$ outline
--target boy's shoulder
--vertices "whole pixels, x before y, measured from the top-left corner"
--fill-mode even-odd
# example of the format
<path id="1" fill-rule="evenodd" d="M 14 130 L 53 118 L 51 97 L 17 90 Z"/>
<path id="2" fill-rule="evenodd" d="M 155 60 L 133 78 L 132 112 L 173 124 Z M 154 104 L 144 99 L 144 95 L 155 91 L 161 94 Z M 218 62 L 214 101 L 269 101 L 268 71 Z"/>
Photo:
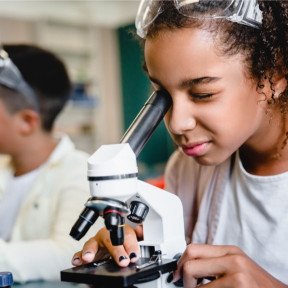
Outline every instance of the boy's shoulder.
<path id="1" fill-rule="evenodd" d="M 85 160 L 86 162 L 90 155 L 86 152 L 77 148 L 71 139 L 68 135 L 62 135 L 59 140 L 58 144 L 50 156 L 48 162 L 52 163 L 56 163 L 66 161 L 71 162 L 79 160 L 80 161 Z"/>
<path id="2" fill-rule="evenodd" d="M 10 156 L 6 155 L 5 155 L 0 155 L 0 170 L 2 170 L 10 166 L 10 161 L 11 163 Z"/>

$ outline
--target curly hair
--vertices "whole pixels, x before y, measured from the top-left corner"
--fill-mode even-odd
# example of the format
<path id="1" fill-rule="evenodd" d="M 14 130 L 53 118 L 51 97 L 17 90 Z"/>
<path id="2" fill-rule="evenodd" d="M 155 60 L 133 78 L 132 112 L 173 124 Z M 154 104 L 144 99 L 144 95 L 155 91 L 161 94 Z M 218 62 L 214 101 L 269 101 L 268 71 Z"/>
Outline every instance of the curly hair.
<path id="1" fill-rule="evenodd" d="M 163 29 L 175 29 L 187 27 L 199 27 L 208 29 L 216 35 L 221 37 L 221 42 L 226 44 L 222 45 L 223 51 L 226 55 L 234 55 L 241 52 L 245 55 L 251 75 L 259 79 L 265 76 L 271 76 L 274 72 L 286 74 L 288 69 L 288 58 L 286 57 L 288 50 L 288 1 L 277 1 L 258 0 L 259 6 L 263 15 L 263 19 L 261 29 L 252 28 L 241 24 L 235 23 L 221 19 L 217 19 L 217 25 L 213 25 L 215 19 L 212 21 L 190 18 L 182 15 L 174 6 L 173 1 L 166 0 L 162 2 L 163 8 L 163 12 L 159 14 L 148 30 L 147 37 L 154 37 Z"/>
<path id="2" fill-rule="evenodd" d="M 278 102 L 283 116 L 285 118 L 288 107 L 288 87 L 276 100 L 273 79 L 273 75 L 284 75 L 288 81 L 288 7 L 288 1 L 275 0 L 271 1 L 263 0 L 258 0 L 259 7 L 262 12 L 263 19 L 260 29 L 255 28 L 222 19 L 212 19 L 208 20 L 200 17 L 196 19 L 184 16 L 176 9 L 172 0 L 162 0 L 162 11 L 153 22 L 148 29 L 146 38 L 152 38 L 157 36 L 159 32 L 166 29 L 171 30 L 175 30 L 181 28 L 198 27 L 196 28 L 206 29 L 214 35 L 219 52 L 226 56 L 233 55 L 240 53 L 244 56 L 246 69 L 249 75 L 254 78 L 257 85 L 257 91 L 263 95 L 264 99 L 270 104 Z M 264 87 L 263 80 L 267 78 L 270 84 L 271 95 L 265 95 L 262 90 Z M 286 133 L 285 146 L 288 142 L 288 133 Z"/>

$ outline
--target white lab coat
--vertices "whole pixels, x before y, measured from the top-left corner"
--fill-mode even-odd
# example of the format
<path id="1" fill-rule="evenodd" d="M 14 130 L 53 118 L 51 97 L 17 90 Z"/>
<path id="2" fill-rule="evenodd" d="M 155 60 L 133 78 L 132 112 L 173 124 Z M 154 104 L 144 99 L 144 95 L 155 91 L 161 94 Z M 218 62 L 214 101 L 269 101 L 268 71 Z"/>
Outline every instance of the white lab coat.
<path id="1" fill-rule="evenodd" d="M 0 239 L 0 271 L 9 271 L 13 273 L 14 280 L 21 282 L 40 279 L 45 280 L 60 280 L 60 270 L 66 269 L 71 267 L 71 260 L 73 255 L 76 251 L 81 250 L 84 243 L 89 236 L 79 242 L 72 239 L 69 235 L 70 230 L 72 226 L 77 219 L 86 202 L 89 197 L 89 185 L 87 179 L 87 163 L 88 155 L 81 151 L 76 150 L 73 144 L 67 136 L 64 136 L 37 177 L 20 210 L 14 227 L 12 233 L 11 241 L 7 242 Z M 0 202 L 4 192 L 5 179 L 10 168 L 6 161 L 0 167 Z M 96 233 L 91 229 L 90 236 Z"/>

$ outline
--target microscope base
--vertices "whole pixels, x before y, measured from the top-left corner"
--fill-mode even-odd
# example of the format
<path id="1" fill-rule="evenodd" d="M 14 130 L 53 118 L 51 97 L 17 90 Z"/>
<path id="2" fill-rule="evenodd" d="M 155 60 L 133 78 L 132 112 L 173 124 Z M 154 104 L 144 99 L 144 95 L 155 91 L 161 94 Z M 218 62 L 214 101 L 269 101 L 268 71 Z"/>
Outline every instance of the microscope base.
<path id="1" fill-rule="evenodd" d="M 108 260 L 104 265 L 97 266 L 97 262 L 88 264 L 81 266 L 68 269 L 61 272 L 61 281 L 88 284 L 97 286 L 97 288 L 128 287 L 135 285 L 152 281 L 159 278 L 163 274 L 176 270 L 177 264 L 177 260 L 173 259 L 162 259 L 161 263 L 157 262 L 142 269 L 138 270 L 136 266 L 138 265 L 142 265 L 149 262 L 150 258 L 142 258 L 136 263 L 131 264 L 125 268 L 118 267 L 113 260 Z"/>

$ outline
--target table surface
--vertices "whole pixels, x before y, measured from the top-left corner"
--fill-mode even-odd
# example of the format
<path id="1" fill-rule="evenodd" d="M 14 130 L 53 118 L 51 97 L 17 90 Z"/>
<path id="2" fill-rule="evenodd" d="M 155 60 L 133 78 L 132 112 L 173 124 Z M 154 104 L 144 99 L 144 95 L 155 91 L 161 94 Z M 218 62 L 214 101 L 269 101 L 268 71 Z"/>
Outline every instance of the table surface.
<path id="1" fill-rule="evenodd" d="M 64 282 L 50 282 L 39 281 L 35 282 L 30 282 L 23 284 L 14 284 L 13 287 L 18 288 L 87 288 L 90 286 L 83 284 L 79 284 Z"/>
<path id="2" fill-rule="evenodd" d="M 100 288 L 104 286 L 94 285 L 78 284 L 66 282 L 46 282 L 40 281 L 38 282 L 30 282 L 23 284 L 17 284 L 17 283 L 12 286 L 14 288 Z M 132 286 L 129 288 L 136 288 L 138 287 Z M 109 288 L 118 288 L 113 285 L 114 286 Z"/>

